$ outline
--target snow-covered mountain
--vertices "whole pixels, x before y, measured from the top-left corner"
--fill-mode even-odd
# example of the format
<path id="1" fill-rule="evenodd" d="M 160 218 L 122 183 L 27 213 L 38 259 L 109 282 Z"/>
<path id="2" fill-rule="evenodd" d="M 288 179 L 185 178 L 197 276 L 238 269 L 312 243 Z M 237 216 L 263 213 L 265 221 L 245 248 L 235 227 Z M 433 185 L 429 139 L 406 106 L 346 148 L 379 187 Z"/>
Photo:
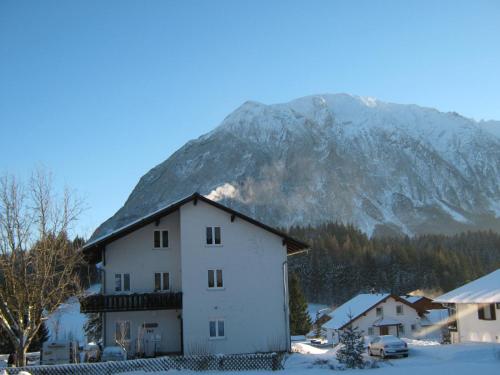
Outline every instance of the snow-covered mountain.
<path id="1" fill-rule="evenodd" d="M 95 238 L 196 191 L 229 205 L 274 226 L 340 221 L 354 224 L 370 234 L 407 233 L 452 233 L 468 229 L 489 228 L 500 231 L 500 121 L 477 122 L 454 113 L 445 113 L 417 106 L 388 103 L 372 98 L 337 94 L 309 96 L 287 103 L 270 105 L 249 101 L 239 107 L 211 132 L 189 142 L 162 163 L 152 169 L 142 177 L 123 207 L 94 233 Z"/>

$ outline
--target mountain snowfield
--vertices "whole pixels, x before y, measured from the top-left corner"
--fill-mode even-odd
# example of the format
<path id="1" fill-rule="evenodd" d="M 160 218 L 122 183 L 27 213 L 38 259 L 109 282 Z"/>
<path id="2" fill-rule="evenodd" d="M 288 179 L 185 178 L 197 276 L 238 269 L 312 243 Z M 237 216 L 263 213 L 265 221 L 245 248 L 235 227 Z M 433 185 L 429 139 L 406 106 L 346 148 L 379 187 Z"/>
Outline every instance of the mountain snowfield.
<path id="1" fill-rule="evenodd" d="M 270 105 L 249 101 L 240 106 L 212 131 L 186 144 L 162 163 L 152 169 L 142 177 L 121 209 L 97 229 L 92 238 L 98 237 L 197 191 L 274 226 L 287 227 L 298 224 L 316 224 L 328 221 L 352 223 L 370 235 L 438 233 L 452 233 L 472 229 L 500 229 L 500 121 L 476 121 L 460 115 L 417 106 L 388 103 L 372 98 L 340 94 L 303 97 L 287 103 Z"/>

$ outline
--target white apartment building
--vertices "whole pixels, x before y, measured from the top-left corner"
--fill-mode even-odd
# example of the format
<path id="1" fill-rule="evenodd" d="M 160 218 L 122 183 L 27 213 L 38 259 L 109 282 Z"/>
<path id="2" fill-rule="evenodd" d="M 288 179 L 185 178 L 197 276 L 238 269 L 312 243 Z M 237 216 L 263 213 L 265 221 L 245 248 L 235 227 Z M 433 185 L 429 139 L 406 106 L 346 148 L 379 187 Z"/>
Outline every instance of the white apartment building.
<path id="1" fill-rule="evenodd" d="M 303 251 L 307 245 L 253 219 L 197 193 L 84 245 L 83 251 L 89 262 L 99 263 L 102 270 L 102 289 L 100 294 L 87 296 L 81 299 L 81 312 L 102 314 L 104 346 L 121 344 L 125 346 L 130 354 L 150 356 L 170 353 L 197 354 L 228 354 L 285 351 L 290 349 L 289 318 L 287 282 L 287 255 Z"/>

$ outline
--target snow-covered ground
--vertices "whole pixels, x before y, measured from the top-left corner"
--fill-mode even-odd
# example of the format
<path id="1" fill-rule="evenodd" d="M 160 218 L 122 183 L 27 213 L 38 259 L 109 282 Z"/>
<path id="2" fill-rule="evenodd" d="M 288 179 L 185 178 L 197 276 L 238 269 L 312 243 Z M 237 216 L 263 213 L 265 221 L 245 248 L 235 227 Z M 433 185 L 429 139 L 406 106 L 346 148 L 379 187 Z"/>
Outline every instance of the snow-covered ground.
<path id="1" fill-rule="evenodd" d="M 382 360 L 378 359 L 373 359 L 378 368 L 368 369 L 346 370 L 348 374 L 389 375 L 393 374 L 402 375 L 451 375 L 465 375 L 476 374 L 487 375 L 500 374 L 500 344 L 466 344 L 440 345 L 436 342 L 409 340 L 410 354 L 408 358 Z M 285 364 L 285 370 L 273 373 L 285 375 L 324 375 L 332 373 L 332 368 L 338 365 L 335 356 L 335 349 L 330 348 L 324 349 L 314 347 L 305 343 L 293 343 L 295 353 L 289 356 Z M 195 372 L 185 371 L 176 371 L 149 373 L 139 371 L 125 373 L 129 375 L 154 374 L 195 374 Z M 243 375 L 271 374 L 271 371 L 249 371 L 247 372 L 221 372 L 220 375 L 238 374 Z M 220 374 L 217 372 L 209 372 L 213 374 Z"/>

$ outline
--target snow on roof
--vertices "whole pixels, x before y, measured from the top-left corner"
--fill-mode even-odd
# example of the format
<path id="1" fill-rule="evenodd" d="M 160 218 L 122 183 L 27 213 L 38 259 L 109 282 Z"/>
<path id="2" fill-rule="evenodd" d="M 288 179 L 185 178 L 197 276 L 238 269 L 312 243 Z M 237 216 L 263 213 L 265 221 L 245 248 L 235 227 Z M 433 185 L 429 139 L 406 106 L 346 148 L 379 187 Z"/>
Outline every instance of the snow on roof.
<path id="1" fill-rule="evenodd" d="M 355 318 L 362 314 L 389 296 L 389 294 L 386 293 L 382 294 L 360 294 L 345 303 L 337 308 L 332 313 L 327 314 L 332 318 L 321 327 L 328 329 L 340 329 L 349 322 L 351 318 Z"/>
<path id="2" fill-rule="evenodd" d="M 436 302 L 449 303 L 496 303 L 500 302 L 500 268 L 491 273 L 473 281 L 447 293 L 435 299 Z"/>
<path id="3" fill-rule="evenodd" d="M 415 303 L 416 302 L 422 298 L 423 298 L 423 296 L 405 295 L 400 297 L 411 303 Z"/>

